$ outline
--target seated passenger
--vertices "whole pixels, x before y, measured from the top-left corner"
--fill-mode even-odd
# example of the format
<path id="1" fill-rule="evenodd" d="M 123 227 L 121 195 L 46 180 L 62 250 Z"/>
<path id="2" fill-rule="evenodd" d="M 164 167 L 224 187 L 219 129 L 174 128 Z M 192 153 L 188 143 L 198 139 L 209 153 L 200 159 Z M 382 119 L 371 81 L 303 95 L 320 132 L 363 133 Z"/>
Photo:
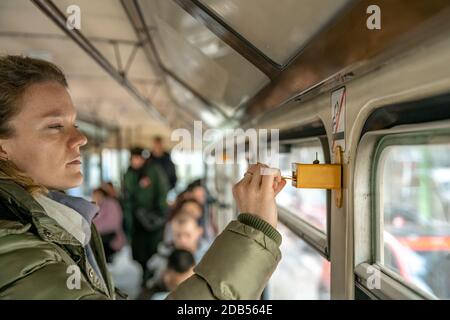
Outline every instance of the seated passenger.
<path id="1" fill-rule="evenodd" d="M 113 198 L 115 199 L 119 199 L 119 195 L 112 182 L 110 181 L 102 183 L 102 184 L 100 188 L 106 192 L 108 196 Z"/>
<path id="2" fill-rule="evenodd" d="M 209 243 L 202 237 L 204 230 L 200 224 L 198 220 L 188 216 L 186 217 L 175 217 L 171 222 L 174 237 L 173 241 L 174 247 L 180 249 L 184 249 L 190 251 L 194 256 L 196 263 L 199 262 L 209 247 Z"/>
<path id="3" fill-rule="evenodd" d="M 150 288 L 149 289 L 149 294 L 152 300 L 160 300 L 166 298 L 169 293 L 177 288 L 179 284 L 180 284 L 192 275 L 193 275 L 193 269 L 195 265 L 194 257 L 189 251 L 181 249 L 175 249 L 168 257 L 167 265 L 164 271 L 163 271 L 161 279 Z"/>
<path id="4" fill-rule="evenodd" d="M 107 262 L 112 262 L 112 255 L 122 249 L 125 244 L 125 235 L 122 228 L 123 214 L 119 202 L 115 199 L 107 195 L 106 191 L 100 188 L 93 190 L 92 198 L 99 207 L 98 215 L 92 220 L 101 236 Z"/>
<path id="5" fill-rule="evenodd" d="M 116 299 L 121 296 L 115 288 L 106 264 L 101 238 L 91 222 L 98 210 L 97 206 L 84 199 L 66 195 L 57 191 L 73 188 L 82 184 L 80 148 L 87 143 L 87 139 L 79 130 L 76 124 L 76 111 L 68 91 L 66 78 L 58 67 L 46 61 L 18 56 L 0 56 L 0 299 Z M 194 269 L 194 274 L 169 294 L 168 299 L 258 299 L 281 258 L 280 250 L 281 236 L 276 230 L 277 216 L 275 197 L 286 183 L 279 171 L 267 170 L 267 166 L 258 164 L 250 166 L 241 181 L 233 187 L 233 193 L 240 214 L 236 220 L 229 223 Z"/>
<path id="6" fill-rule="evenodd" d="M 173 238 L 172 226 L 175 225 L 185 217 L 191 217 L 197 220 L 201 221 L 203 214 L 203 207 L 199 202 L 194 199 L 184 199 L 176 202 L 170 212 L 168 219 L 171 223 L 166 224 L 164 234 L 164 242 L 172 242 Z M 175 217 L 176 217 L 176 221 L 173 221 Z"/>
<path id="7" fill-rule="evenodd" d="M 190 216 L 182 216 L 180 217 L 174 217 L 170 222 L 173 232 L 173 241 L 169 243 L 161 243 L 158 247 L 158 252 L 151 257 L 147 263 L 147 270 L 150 277 L 146 284 L 147 289 L 160 280 L 163 270 L 166 268 L 168 256 L 176 249 L 182 249 L 190 251 L 193 255 L 196 263 L 199 262 L 209 247 L 209 244 L 202 237 L 203 229 L 199 224 L 198 220 Z"/>
<path id="8" fill-rule="evenodd" d="M 189 184 L 186 190 L 186 194 L 183 196 L 187 199 L 194 199 L 198 201 L 202 205 L 203 209 L 203 215 L 200 220 L 200 222 L 204 229 L 203 237 L 209 241 L 212 241 L 217 234 L 216 229 L 212 220 L 211 204 L 213 199 L 206 188 L 203 180 L 198 179 Z"/>
<path id="9" fill-rule="evenodd" d="M 186 189 L 186 191 L 184 195 L 184 199 L 194 199 L 200 203 L 201 205 L 205 205 L 207 197 L 207 193 L 205 187 L 204 187 L 201 179 L 197 179 L 189 184 Z"/>

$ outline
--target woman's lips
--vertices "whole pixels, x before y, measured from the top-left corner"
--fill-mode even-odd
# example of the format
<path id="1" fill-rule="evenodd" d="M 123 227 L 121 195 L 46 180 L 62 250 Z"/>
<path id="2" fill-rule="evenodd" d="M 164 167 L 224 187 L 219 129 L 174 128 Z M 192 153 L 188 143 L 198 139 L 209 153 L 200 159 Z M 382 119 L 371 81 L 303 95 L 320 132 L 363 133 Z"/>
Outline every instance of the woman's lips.
<path id="1" fill-rule="evenodd" d="M 68 163 L 68 165 L 81 165 L 81 161 L 79 160 L 75 160 L 73 161 Z"/>

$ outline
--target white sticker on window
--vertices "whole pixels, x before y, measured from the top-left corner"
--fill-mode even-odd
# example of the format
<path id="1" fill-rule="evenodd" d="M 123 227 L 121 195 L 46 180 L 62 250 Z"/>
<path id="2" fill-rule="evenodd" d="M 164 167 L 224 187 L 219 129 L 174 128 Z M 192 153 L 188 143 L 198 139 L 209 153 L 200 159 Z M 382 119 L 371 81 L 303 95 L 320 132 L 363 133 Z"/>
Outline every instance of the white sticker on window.
<path id="1" fill-rule="evenodd" d="M 332 92 L 331 99 L 332 128 L 333 139 L 333 143 L 332 150 L 334 150 L 336 146 L 341 146 L 343 152 L 345 149 L 345 116 L 346 94 L 346 89 L 347 88 L 343 87 L 339 89 Z"/>

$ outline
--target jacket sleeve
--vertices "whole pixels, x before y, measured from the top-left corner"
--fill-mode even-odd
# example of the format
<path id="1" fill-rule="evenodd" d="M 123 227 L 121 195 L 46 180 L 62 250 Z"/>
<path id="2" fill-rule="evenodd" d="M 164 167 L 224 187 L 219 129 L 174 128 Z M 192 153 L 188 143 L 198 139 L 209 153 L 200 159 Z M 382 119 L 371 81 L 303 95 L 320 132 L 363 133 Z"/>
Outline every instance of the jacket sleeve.
<path id="1" fill-rule="evenodd" d="M 175 165 L 172 160 L 170 154 L 167 154 L 168 160 L 168 170 L 167 174 L 169 179 L 169 185 L 170 189 L 174 188 L 176 186 L 177 178 Z"/>
<path id="2" fill-rule="evenodd" d="M 153 169 L 152 174 L 154 185 L 155 198 L 155 203 L 157 206 L 157 211 L 162 215 L 166 215 L 167 205 L 167 194 L 169 190 L 169 183 L 167 177 L 162 170 L 163 170 L 159 164 L 154 164 L 151 168 Z"/>
<path id="3" fill-rule="evenodd" d="M 255 224 L 250 225 L 237 221 L 232 221 L 216 239 L 201 261 L 194 269 L 195 274 L 184 282 L 169 295 L 168 299 L 230 299 L 234 300 L 241 299 L 260 299 L 263 290 L 281 258 L 278 241 L 269 236 L 267 232 L 257 229 Z M 255 217 L 259 221 L 259 225 L 264 225 L 264 221 Z M 272 233 L 277 231 L 270 226 Z M 279 233 L 276 238 L 281 240 Z"/>
<path id="4" fill-rule="evenodd" d="M 130 220 L 132 216 L 133 208 L 133 201 L 134 203 L 132 196 L 135 192 L 133 184 L 133 175 L 129 172 L 127 171 L 124 176 L 123 183 L 123 188 L 122 203 L 125 217 Z"/>

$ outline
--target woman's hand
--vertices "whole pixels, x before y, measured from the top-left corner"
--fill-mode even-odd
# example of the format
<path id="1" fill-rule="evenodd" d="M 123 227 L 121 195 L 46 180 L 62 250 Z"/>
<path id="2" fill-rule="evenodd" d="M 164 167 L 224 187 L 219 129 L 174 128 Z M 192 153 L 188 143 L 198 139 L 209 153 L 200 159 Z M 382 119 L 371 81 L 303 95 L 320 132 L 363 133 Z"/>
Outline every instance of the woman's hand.
<path id="1" fill-rule="evenodd" d="M 286 184 L 286 180 L 282 179 L 281 176 L 280 170 L 272 168 L 262 164 L 258 164 L 254 165 L 251 165 L 244 176 L 245 177 L 233 187 L 233 195 L 236 201 L 239 212 L 253 214 L 264 220 L 276 228 L 278 219 L 277 214 L 277 210 L 275 201 L 275 197 L 283 188 Z"/>

